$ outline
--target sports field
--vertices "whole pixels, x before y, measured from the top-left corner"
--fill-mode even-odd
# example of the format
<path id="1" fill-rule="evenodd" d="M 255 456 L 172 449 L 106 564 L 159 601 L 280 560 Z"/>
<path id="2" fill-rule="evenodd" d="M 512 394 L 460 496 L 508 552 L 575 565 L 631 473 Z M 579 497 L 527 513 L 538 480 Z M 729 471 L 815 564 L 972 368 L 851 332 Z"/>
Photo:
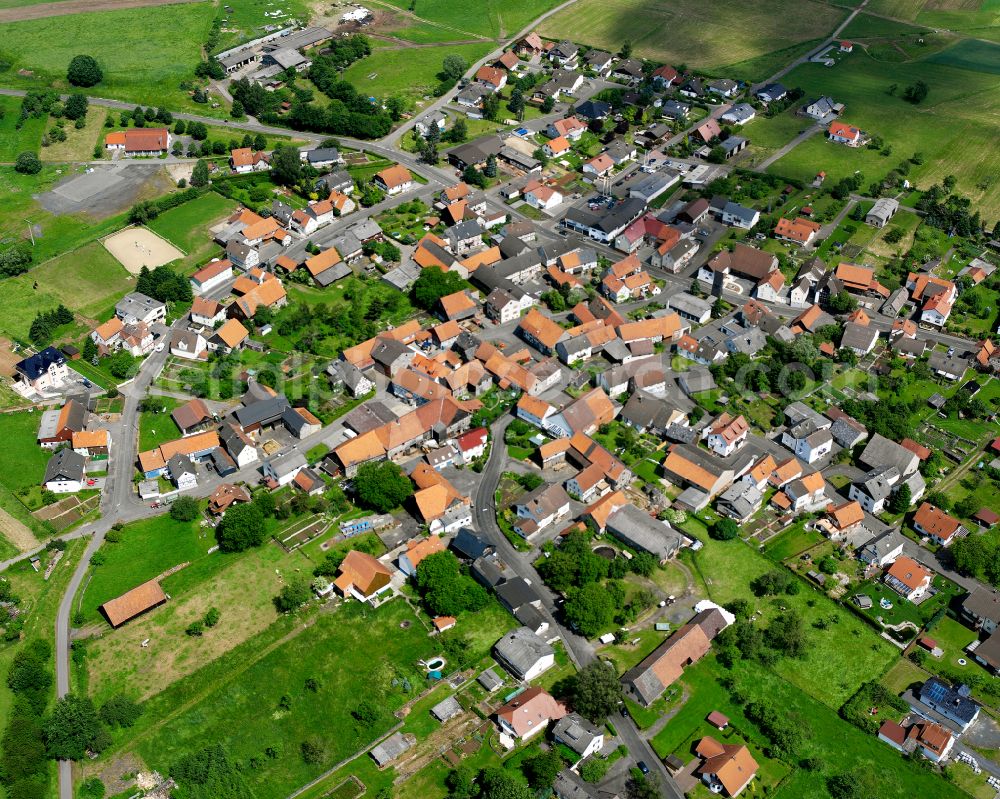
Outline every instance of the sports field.
<path id="1" fill-rule="evenodd" d="M 770 172 L 809 181 L 821 169 L 834 181 L 861 169 L 866 183 L 882 178 L 902 160 L 920 151 L 925 163 L 913 167 L 908 178 L 922 188 L 953 173 L 958 179 L 958 187 L 981 212 L 989 228 L 1000 216 L 1000 148 L 996 148 L 996 132 L 1000 123 L 1000 95 L 997 91 L 997 75 L 992 71 L 975 71 L 939 63 L 939 59 L 960 58 L 968 47 L 990 47 L 970 42 L 923 60 L 895 63 L 877 62 L 859 49 L 833 69 L 814 64 L 805 64 L 786 76 L 785 85 L 802 87 L 807 96 L 828 95 L 845 104 L 844 120 L 884 139 L 893 151 L 887 158 L 872 150 L 856 150 L 830 143 L 820 136 L 809 139 L 770 167 Z M 900 98 L 903 89 L 918 79 L 928 82 L 931 91 L 924 102 L 914 107 Z M 895 97 L 888 94 L 893 83 L 896 87 Z"/>
<path id="2" fill-rule="evenodd" d="M 811 0 L 791 4 L 782 0 L 763 0 L 755 4 L 732 0 L 708 3 L 691 0 L 664 3 L 659 0 L 582 0 L 550 18 L 539 27 L 544 36 L 563 38 L 617 52 L 625 41 L 632 41 L 636 55 L 659 61 L 722 72 L 721 67 L 746 61 L 827 36 L 846 14 L 845 10 Z M 767 78 L 766 69 L 753 78 Z"/>
<path id="3" fill-rule="evenodd" d="M 126 270 L 136 276 L 144 266 L 151 270 L 159 266 L 164 265 L 182 257 L 184 253 L 167 241 L 146 228 L 138 227 L 131 227 L 120 231 L 104 239 L 102 243 L 112 256 L 123 265 Z"/>
<path id="4" fill-rule="evenodd" d="M 4 82 L 21 82 L 16 70 L 27 69 L 48 80 L 60 80 L 64 86 L 66 67 L 73 56 L 82 53 L 92 54 L 102 66 L 105 78 L 96 90 L 102 96 L 132 100 L 150 105 L 165 105 L 176 110 L 179 98 L 188 96 L 178 89 L 179 82 L 192 76 L 199 59 L 201 43 L 206 39 L 214 12 L 212 4 L 203 2 L 79 14 L 0 24 L 0 54 L 12 67 L 1 75 Z"/>

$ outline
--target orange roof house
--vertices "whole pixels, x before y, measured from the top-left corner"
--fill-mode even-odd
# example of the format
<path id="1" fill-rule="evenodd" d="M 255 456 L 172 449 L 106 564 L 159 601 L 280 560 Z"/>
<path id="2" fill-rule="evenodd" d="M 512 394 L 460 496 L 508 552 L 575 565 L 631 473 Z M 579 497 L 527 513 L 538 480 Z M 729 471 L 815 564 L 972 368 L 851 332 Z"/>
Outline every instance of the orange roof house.
<path id="1" fill-rule="evenodd" d="M 964 529 L 959 519 L 954 517 L 928 502 L 923 502 L 913 516 L 913 526 L 920 534 L 928 536 L 937 543 L 947 546 L 957 534 L 963 533 Z"/>
<path id="2" fill-rule="evenodd" d="M 694 751 L 704 760 L 695 772 L 709 787 L 712 792 L 724 792 L 726 796 L 736 797 L 746 788 L 755 776 L 759 767 L 746 746 L 733 744 L 724 744 L 709 736 L 700 739 Z"/>
<path id="3" fill-rule="evenodd" d="M 886 584 L 902 596 L 911 600 L 922 595 L 931 584 L 933 573 L 912 559 L 906 556 L 900 556 L 893 563 L 886 572 L 884 580 Z"/>
<path id="4" fill-rule="evenodd" d="M 552 350 L 565 333 L 564 329 L 534 306 L 520 321 L 517 330 L 523 338 L 545 354 L 551 354 Z"/>
<path id="5" fill-rule="evenodd" d="M 407 168 L 397 164 L 380 171 L 375 175 L 375 179 L 390 192 L 398 191 L 407 185 L 411 183 L 413 179 L 411 174 Z"/>
<path id="6" fill-rule="evenodd" d="M 821 224 L 800 217 L 792 221 L 783 217 L 778 220 L 773 234 L 778 238 L 793 241 L 803 245 L 808 245 L 821 229 Z"/>
<path id="7" fill-rule="evenodd" d="M 230 318 L 219 329 L 215 331 L 213 338 L 217 338 L 229 349 L 234 349 L 239 346 L 249 338 L 249 333 L 245 327 L 235 318 Z"/>
<path id="8" fill-rule="evenodd" d="M 382 593 L 391 589 L 391 570 L 368 553 L 350 550 L 342 563 L 334 583 L 344 597 L 353 596 L 361 601 L 373 601 Z"/>
<path id="9" fill-rule="evenodd" d="M 858 501 L 854 500 L 842 504 L 828 511 L 830 517 L 839 531 L 843 532 L 861 523 L 864 519 L 864 512 Z"/>
<path id="10" fill-rule="evenodd" d="M 166 128 L 133 128 L 126 131 L 124 144 L 126 153 L 165 152 L 169 146 L 169 134 Z"/>
<path id="11" fill-rule="evenodd" d="M 112 148 L 125 147 L 126 139 L 125 131 L 120 131 L 107 134 L 105 140 L 106 147 Z"/>
<path id="12" fill-rule="evenodd" d="M 323 272 L 341 262 L 341 257 L 338 251 L 334 248 L 330 248 L 305 260 L 304 263 L 311 276 L 316 277 Z"/>
<path id="13" fill-rule="evenodd" d="M 428 556 L 446 550 L 446 545 L 439 535 L 432 535 L 425 538 L 410 541 L 407 546 L 407 550 L 399 556 L 399 567 L 401 571 L 409 576 L 414 576 L 420 563 Z"/>
<path id="14" fill-rule="evenodd" d="M 858 146 L 863 140 L 863 134 L 861 130 L 856 127 L 837 120 L 831 123 L 828 129 L 828 134 L 831 139 L 853 146 Z"/>
<path id="15" fill-rule="evenodd" d="M 103 604 L 101 608 L 113 628 L 118 627 L 128 621 L 166 602 L 167 598 L 157 580 L 151 580 L 142 584 L 120 596 Z"/>

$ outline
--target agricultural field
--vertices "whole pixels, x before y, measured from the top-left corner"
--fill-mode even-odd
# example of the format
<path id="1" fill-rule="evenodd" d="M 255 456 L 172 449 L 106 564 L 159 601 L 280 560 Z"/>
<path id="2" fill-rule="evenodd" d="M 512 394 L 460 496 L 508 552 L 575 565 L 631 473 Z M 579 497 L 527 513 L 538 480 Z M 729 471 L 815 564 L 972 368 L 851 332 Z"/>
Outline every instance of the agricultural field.
<path id="1" fill-rule="evenodd" d="M 188 97 L 177 89 L 180 82 L 191 77 L 200 57 L 200 48 L 210 29 L 214 7 L 206 3 L 184 3 L 28 20 L 0 25 L 0 55 L 12 65 L 0 79 L 24 89 L 52 84 L 65 89 L 65 69 L 74 55 L 88 52 L 96 57 L 104 70 L 104 80 L 95 91 L 104 96 L 177 109 L 180 99 Z M 34 78 L 21 78 L 16 72 L 23 69 L 32 70 Z M 113 44 L 109 39 L 109 31 L 114 31 Z"/>
<path id="2" fill-rule="evenodd" d="M 819 40 L 828 35 L 846 14 L 845 10 L 812 0 L 793 4 L 772 0 L 751 4 L 730 0 L 709 4 L 688 0 L 667 4 L 653 0 L 582 0 L 545 21 L 540 28 L 541 34 L 553 38 L 564 38 L 617 53 L 625 41 L 631 41 L 637 56 L 728 75 L 726 67 Z M 791 59 L 784 52 L 779 59 L 763 59 L 739 76 L 756 80 L 764 79 Z"/>
<path id="3" fill-rule="evenodd" d="M 995 90 L 997 78 L 992 72 L 976 72 L 934 62 L 934 58 L 896 63 L 877 62 L 858 49 L 834 69 L 815 64 L 802 65 L 785 77 L 786 85 L 802 87 L 808 97 L 827 93 L 847 106 L 842 118 L 881 138 L 893 149 L 888 158 L 876 150 L 854 149 L 832 143 L 819 134 L 803 143 L 768 168 L 773 173 L 808 181 L 822 169 L 833 182 L 860 169 L 867 183 L 885 176 L 900 160 L 920 151 L 925 163 L 912 169 L 908 179 L 923 187 L 954 173 L 958 180 L 958 190 L 970 198 L 989 226 L 1000 217 L 1000 193 L 995 182 L 1000 166 L 1000 151 L 995 146 L 996 119 L 1000 116 L 1000 97 Z M 900 97 L 904 88 L 922 79 L 931 87 L 927 99 L 916 107 Z M 962 159 L 951 157 L 960 151 Z"/>
<path id="4" fill-rule="evenodd" d="M 365 95 L 384 97 L 394 95 L 400 95 L 415 100 L 433 92 L 439 82 L 437 75 L 446 56 L 454 54 L 462 56 L 471 64 L 487 53 L 494 45 L 485 41 L 481 44 L 445 45 L 438 47 L 390 49 L 382 47 L 374 49 L 371 55 L 353 64 L 344 71 L 343 78 L 352 83 L 359 92 Z"/>
<path id="5" fill-rule="evenodd" d="M 98 242 L 91 243 L 48 261 L 22 275 L 5 280 L 0 295 L 0 331 L 25 341 L 32 321 L 38 312 L 52 310 L 61 302 L 89 324 L 101 320 L 110 314 L 116 301 L 134 285 L 133 280 L 119 262 Z"/>
<path id="6" fill-rule="evenodd" d="M 559 4 L 559 0 L 452 0 L 418 0 L 414 3 L 409 0 L 388 0 L 388 4 L 407 11 L 407 18 L 413 15 L 419 20 L 430 22 L 452 34 L 451 38 L 467 38 L 471 36 L 480 36 L 495 39 L 501 39 L 514 36 L 538 17 Z M 393 34 L 402 38 L 409 38 L 406 28 Z"/>

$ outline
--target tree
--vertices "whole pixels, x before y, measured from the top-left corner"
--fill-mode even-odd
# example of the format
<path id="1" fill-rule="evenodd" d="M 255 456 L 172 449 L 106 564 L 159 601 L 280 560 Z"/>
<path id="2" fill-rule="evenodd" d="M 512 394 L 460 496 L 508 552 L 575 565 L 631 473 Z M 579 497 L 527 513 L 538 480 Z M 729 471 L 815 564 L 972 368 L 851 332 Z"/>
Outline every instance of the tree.
<path id="1" fill-rule="evenodd" d="M 72 85 L 82 87 L 91 87 L 103 81 L 103 72 L 95 59 L 88 55 L 76 55 L 70 62 L 67 72 L 67 79 Z"/>
<path id="2" fill-rule="evenodd" d="M 479 799 L 533 799 L 534 794 L 527 785 L 520 781 L 512 771 L 498 766 L 494 766 L 482 770 L 479 777 L 480 789 Z"/>
<path id="3" fill-rule="evenodd" d="M 42 165 L 40 160 L 37 155 L 31 152 L 23 152 L 17 156 L 15 163 L 15 169 L 18 173 L 32 175 L 37 174 L 41 171 Z"/>
<path id="4" fill-rule="evenodd" d="M 421 560 L 417 568 L 416 581 L 418 589 L 429 612 L 433 615 L 457 615 L 462 612 L 479 610 L 487 604 L 488 596 L 483 588 L 471 578 L 461 573 L 457 559 L 451 551 L 435 552 Z M 461 645 L 453 644 L 454 648 L 461 649 Z"/>
<path id="5" fill-rule="evenodd" d="M 555 105 L 555 101 L 554 97 L 550 96 L 546 96 L 543 101 L 541 107 L 541 111 L 545 114 L 551 113 Z"/>
<path id="6" fill-rule="evenodd" d="M 468 123 L 464 117 L 459 117 L 454 122 L 450 130 L 445 135 L 448 141 L 454 143 L 461 143 L 465 141 L 468 136 Z"/>
<path id="7" fill-rule="evenodd" d="M 909 485 L 904 483 L 900 487 L 895 493 L 891 495 L 889 502 L 889 508 L 892 513 L 903 513 L 907 511 L 912 503 L 912 493 Z"/>
<path id="8" fill-rule="evenodd" d="M 559 773 L 564 766 L 563 760 L 555 750 L 550 749 L 524 761 L 522 768 L 530 786 L 536 790 L 550 789 Z"/>
<path id="9" fill-rule="evenodd" d="M 299 183 L 302 177 L 302 165 L 297 148 L 289 145 L 283 145 L 275 148 L 272 154 L 272 158 L 270 174 L 273 181 L 279 185 L 293 186 Z"/>
<path id="10" fill-rule="evenodd" d="M 631 58 L 633 51 L 633 46 L 631 40 L 625 40 L 622 45 L 620 52 L 621 58 L 626 59 Z"/>
<path id="11" fill-rule="evenodd" d="M 469 66 L 465 58 L 456 54 L 451 54 L 443 58 L 441 74 L 442 79 L 450 81 L 454 83 L 463 77 Z"/>
<path id="12" fill-rule="evenodd" d="M 237 119 L 243 118 L 246 114 L 243 104 L 238 100 L 234 99 L 231 109 L 230 114 L 232 118 Z"/>
<path id="13" fill-rule="evenodd" d="M 495 178 L 498 174 L 498 165 L 496 156 L 491 153 L 488 157 L 483 173 L 488 178 Z"/>
<path id="14" fill-rule="evenodd" d="M 66 118 L 72 120 L 79 120 L 86 116 L 88 108 L 88 99 L 83 93 L 75 92 L 69 96 L 65 104 L 63 113 Z"/>
<path id="15" fill-rule="evenodd" d="M 567 621 L 583 635 L 589 638 L 594 636 L 613 623 L 615 611 L 614 601 L 604 586 L 595 582 L 570 591 L 564 606 L 564 611 Z"/>
<path id="16" fill-rule="evenodd" d="M 738 537 L 739 533 L 739 526 L 733 519 L 725 518 L 721 518 L 712 525 L 709 532 L 711 537 L 716 540 L 725 541 L 732 540 Z"/>
<path id="17" fill-rule="evenodd" d="M 199 159 L 193 169 L 190 182 L 193 187 L 200 187 L 209 184 L 209 173 L 207 163 L 203 160 Z"/>
<path id="18" fill-rule="evenodd" d="M 903 98 L 907 101 L 913 104 L 919 104 L 926 98 L 929 92 L 929 87 L 927 83 L 921 80 L 917 80 L 914 84 L 907 86 L 903 94 Z"/>
<path id="19" fill-rule="evenodd" d="M 88 362 L 92 362 L 98 355 L 98 350 L 95 342 L 88 336 L 84 341 L 82 351 L 82 359 Z"/>
<path id="20" fill-rule="evenodd" d="M 616 710 L 623 698 L 621 684 L 614 668 L 602 660 L 595 660 L 583 668 L 574 679 L 571 695 L 573 708 L 599 726 Z"/>
<path id="21" fill-rule="evenodd" d="M 525 109 L 525 99 L 523 93 L 519 88 L 516 87 L 512 90 L 510 99 L 507 105 L 509 111 L 518 119 L 521 120 Z"/>
<path id="22" fill-rule="evenodd" d="M 290 612 L 295 610 L 307 602 L 311 596 L 311 591 L 309 583 L 301 577 L 286 584 L 281 590 L 278 596 L 274 598 L 274 602 L 276 609 L 280 612 Z"/>
<path id="23" fill-rule="evenodd" d="M 626 784 L 626 796 L 630 799 L 659 799 L 661 795 L 660 790 L 659 783 L 654 774 L 645 775 L 641 774 L 638 769 L 634 769 Z"/>
<path id="24" fill-rule="evenodd" d="M 58 700 L 50 716 L 45 720 L 44 729 L 47 752 L 52 759 L 82 760 L 87 751 L 101 751 L 110 743 L 110 739 L 100 720 L 91 700 L 71 693 Z"/>
<path id="25" fill-rule="evenodd" d="M 326 748 L 324 742 L 319 737 L 312 737 L 301 743 L 300 749 L 302 758 L 305 763 L 312 765 L 321 763 L 326 757 Z"/>
<path id="26" fill-rule="evenodd" d="M 201 620 L 196 620 L 187 626 L 185 632 L 188 636 L 195 637 L 201 637 L 204 632 L 204 622 Z"/>
<path id="27" fill-rule="evenodd" d="M 218 623 L 221 617 L 220 611 L 216 608 L 212 606 L 206 613 L 204 620 L 205 626 L 208 628 L 214 628 Z"/>
<path id="28" fill-rule="evenodd" d="M 981 504 L 973 493 L 956 502 L 953 509 L 958 516 L 966 519 L 970 518 L 979 511 Z"/>
<path id="29" fill-rule="evenodd" d="M 418 307 L 430 311 L 436 304 L 440 298 L 452 294 L 465 288 L 465 283 L 457 273 L 449 271 L 445 272 L 434 268 L 423 270 L 411 288 L 411 298 Z"/>
<path id="30" fill-rule="evenodd" d="M 199 507 L 198 503 L 193 497 L 185 496 L 181 496 L 174 501 L 170 508 L 170 515 L 172 519 L 182 522 L 189 522 L 194 520 L 199 515 Z"/>
<path id="31" fill-rule="evenodd" d="M 399 507 L 409 497 L 413 494 L 413 487 L 411 482 L 398 465 L 391 461 L 384 461 L 379 463 L 366 463 L 360 467 L 354 480 L 355 491 L 361 504 L 365 507 L 384 513 Z"/>
<path id="32" fill-rule="evenodd" d="M 264 516 L 259 508 L 254 503 L 231 505 L 226 511 L 221 522 L 216 529 L 217 540 L 222 551 L 231 552 L 243 551 L 254 546 L 258 546 L 264 542 L 266 536 Z"/>
<path id="33" fill-rule="evenodd" d="M 830 298 L 829 303 L 831 310 L 837 313 L 849 313 L 857 308 L 857 301 L 851 294 L 846 291 L 841 291 Z"/>

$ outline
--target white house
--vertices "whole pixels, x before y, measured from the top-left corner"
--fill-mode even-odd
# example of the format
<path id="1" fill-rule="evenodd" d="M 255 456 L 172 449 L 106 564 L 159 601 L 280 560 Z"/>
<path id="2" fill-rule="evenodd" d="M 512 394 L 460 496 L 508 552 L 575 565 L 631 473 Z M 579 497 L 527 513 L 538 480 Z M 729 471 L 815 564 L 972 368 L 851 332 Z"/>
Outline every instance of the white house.
<path id="1" fill-rule="evenodd" d="M 731 417 L 728 413 L 723 413 L 703 432 L 703 438 L 707 439 L 708 447 L 719 456 L 727 457 L 733 453 L 746 442 L 749 432 L 749 426 L 744 416 Z"/>
<path id="2" fill-rule="evenodd" d="M 80 491 L 84 487 L 86 458 L 72 449 L 66 448 L 53 453 L 46 466 L 43 484 L 47 490 L 57 493 L 74 493 Z"/>
<path id="3" fill-rule="evenodd" d="M 283 456 L 266 460 L 263 467 L 263 472 L 265 479 L 271 480 L 279 486 L 283 486 L 292 482 L 301 470 L 307 466 L 306 458 L 296 450 Z"/>
<path id="4" fill-rule="evenodd" d="M 233 279 L 233 264 L 227 259 L 219 259 L 210 263 L 193 274 L 190 279 L 192 291 L 195 295 L 204 295 L 223 285 L 228 281 Z"/>

